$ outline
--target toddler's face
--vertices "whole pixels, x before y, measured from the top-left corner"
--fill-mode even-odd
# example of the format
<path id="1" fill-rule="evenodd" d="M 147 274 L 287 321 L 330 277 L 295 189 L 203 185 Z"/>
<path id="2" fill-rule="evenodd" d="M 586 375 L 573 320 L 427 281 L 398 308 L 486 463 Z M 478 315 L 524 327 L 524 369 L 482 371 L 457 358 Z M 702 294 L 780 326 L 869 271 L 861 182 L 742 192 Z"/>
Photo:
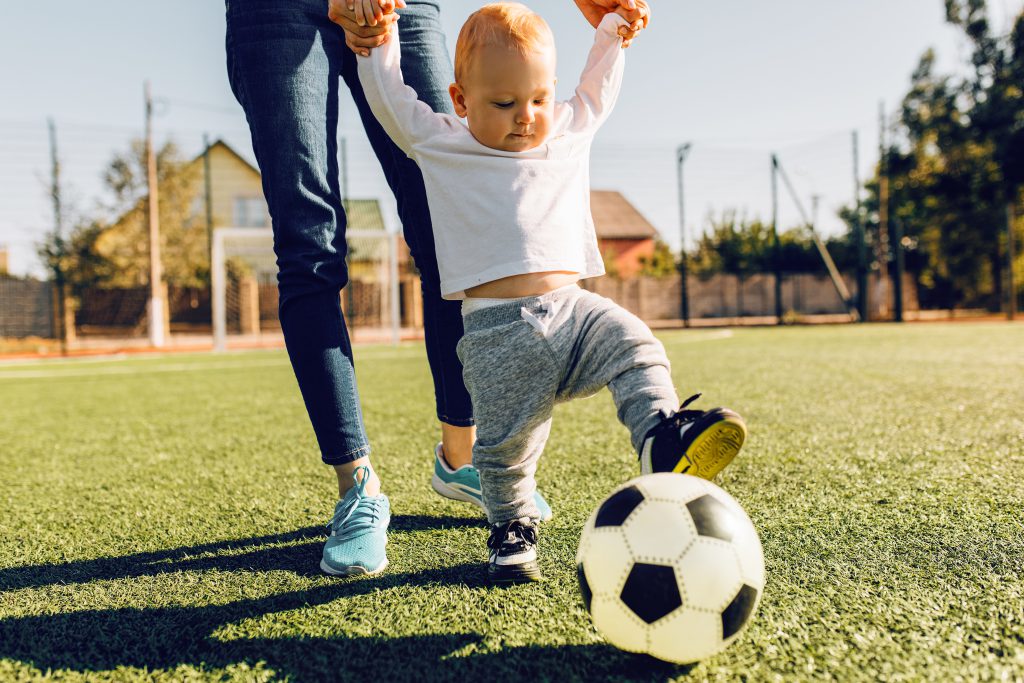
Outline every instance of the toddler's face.
<path id="1" fill-rule="evenodd" d="M 555 90 L 555 51 L 553 47 L 544 47 L 524 55 L 515 49 L 499 45 L 486 45 L 480 49 L 463 81 L 452 85 L 450 90 L 457 114 L 467 119 L 468 126 L 475 139 L 485 146 L 503 151 L 520 152 L 535 148 L 543 144 L 548 137 L 552 124 Z"/>

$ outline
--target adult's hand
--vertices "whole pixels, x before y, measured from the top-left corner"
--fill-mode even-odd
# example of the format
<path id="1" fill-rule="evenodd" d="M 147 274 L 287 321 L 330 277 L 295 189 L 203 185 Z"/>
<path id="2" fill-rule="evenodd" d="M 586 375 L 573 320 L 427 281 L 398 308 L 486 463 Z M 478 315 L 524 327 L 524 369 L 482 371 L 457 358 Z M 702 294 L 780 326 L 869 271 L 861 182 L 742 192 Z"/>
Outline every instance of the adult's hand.
<path id="1" fill-rule="evenodd" d="M 364 0 L 329 0 L 328 13 L 329 19 L 344 29 L 346 45 L 355 53 L 368 56 L 370 50 L 381 45 L 389 39 L 391 25 L 398 20 L 398 16 L 393 9 L 405 7 L 405 0 L 392 0 L 391 4 L 385 0 L 379 4 L 389 6 L 389 11 L 383 12 L 378 20 L 371 9 L 364 6 Z M 368 16 L 373 23 L 369 24 Z"/>
<path id="2" fill-rule="evenodd" d="M 630 22 L 630 26 L 619 30 L 620 35 L 624 38 L 623 47 L 627 47 L 643 28 L 647 27 L 650 17 L 650 8 L 647 0 L 574 0 L 584 17 L 596 28 L 605 15 L 612 12 L 617 12 Z"/>

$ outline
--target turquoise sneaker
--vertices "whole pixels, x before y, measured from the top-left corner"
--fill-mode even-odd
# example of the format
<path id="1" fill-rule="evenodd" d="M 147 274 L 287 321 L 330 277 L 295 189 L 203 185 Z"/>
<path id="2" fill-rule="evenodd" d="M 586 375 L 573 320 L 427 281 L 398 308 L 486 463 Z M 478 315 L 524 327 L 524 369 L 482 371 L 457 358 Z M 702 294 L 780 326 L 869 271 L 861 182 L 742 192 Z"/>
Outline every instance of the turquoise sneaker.
<path id="1" fill-rule="evenodd" d="M 390 504 L 386 495 L 365 496 L 365 488 L 370 472 L 368 467 L 363 466 L 356 469 L 353 475 L 356 485 L 348 491 L 336 506 L 333 518 L 329 524 L 330 535 L 324 547 L 320 568 L 328 574 L 339 576 L 366 575 L 380 573 L 388 564 L 385 549 L 387 541 L 386 531 L 390 520 Z"/>
<path id="2" fill-rule="evenodd" d="M 453 470 L 445 460 L 443 456 L 442 446 L 439 442 L 435 448 L 435 463 L 434 472 L 431 483 L 434 490 L 442 496 L 454 500 L 472 503 L 486 512 L 482 499 L 481 488 L 478 471 L 471 465 L 466 465 Z M 554 515 L 551 508 L 538 490 L 535 494 L 535 503 L 540 514 L 540 521 L 550 521 Z"/>

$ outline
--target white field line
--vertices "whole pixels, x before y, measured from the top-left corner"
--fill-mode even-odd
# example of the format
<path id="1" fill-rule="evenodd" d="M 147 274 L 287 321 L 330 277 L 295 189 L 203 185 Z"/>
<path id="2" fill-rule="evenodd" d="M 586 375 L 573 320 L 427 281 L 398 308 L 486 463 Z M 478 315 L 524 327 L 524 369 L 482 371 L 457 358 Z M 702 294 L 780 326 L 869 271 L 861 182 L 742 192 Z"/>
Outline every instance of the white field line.
<path id="1" fill-rule="evenodd" d="M 269 367 L 290 367 L 287 357 L 245 362 L 201 363 L 183 363 L 147 366 L 143 363 L 129 366 L 99 367 L 68 367 L 72 363 L 62 362 L 57 366 L 50 366 L 46 369 L 24 370 L 25 365 L 0 367 L 0 380 L 59 378 L 150 374 L 229 369 L 243 369 Z M 675 339 L 664 343 L 668 346 L 725 339 L 733 336 L 733 331 L 726 329 L 707 332 Z M 357 348 L 355 360 L 385 360 L 391 358 L 410 358 L 409 354 L 400 351 L 396 353 L 390 349 L 379 352 L 365 352 L 361 354 Z M 75 365 L 93 362 L 118 362 L 119 358 L 107 356 L 101 361 L 97 359 L 83 359 L 72 361 Z M 125 355 L 124 360 L 141 360 L 136 357 Z"/>
<path id="2" fill-rule="evenodd" d="M 0 372 L 0 380 L 21 379 L 80 377 L 115 375 L 137 375 L 159 373 L 200 371 L 211 369 L 244 369 L 262 367 L 289 367 L 287 358 L 279 359 L 249 362 L 180 364 L 147 366 L 143 365 L 133 365 L 129 367 L 85 368 L 71 368 L 47 370 L 17 371 Z"/>
<path id="3" fill-rule="evenodd" d="M 724 329 L 720 330 L 708 331 L 698 335 L 682 337 L 668 341 L 662 341 L 667 346 L 671 346 L 683 344 L 710 341 L 730 338 L 734 336 L 734 332 L 729 329 Z"/>

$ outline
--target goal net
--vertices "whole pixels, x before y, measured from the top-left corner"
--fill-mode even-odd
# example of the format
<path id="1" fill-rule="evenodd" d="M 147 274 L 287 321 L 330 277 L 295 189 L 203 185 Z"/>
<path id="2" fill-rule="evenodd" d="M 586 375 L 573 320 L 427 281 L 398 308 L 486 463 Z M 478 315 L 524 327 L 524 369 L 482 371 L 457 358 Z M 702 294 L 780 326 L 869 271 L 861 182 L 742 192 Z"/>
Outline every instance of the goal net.
<path id="1" fill-rule="evenodd" d="M 215 351 L 226 351 L 233 340 L 240 342 L 279 332 L 276 257 L 273 250 L 273 238 L 270 229 L 227 227 L 214 230 L 211 258 L 213 339 Z M 355 338 L 399 342 L 401 320 L 398 236 L 387 231 L 347 229 L 349 282 L 341 293 L 341 304 Z"/>

